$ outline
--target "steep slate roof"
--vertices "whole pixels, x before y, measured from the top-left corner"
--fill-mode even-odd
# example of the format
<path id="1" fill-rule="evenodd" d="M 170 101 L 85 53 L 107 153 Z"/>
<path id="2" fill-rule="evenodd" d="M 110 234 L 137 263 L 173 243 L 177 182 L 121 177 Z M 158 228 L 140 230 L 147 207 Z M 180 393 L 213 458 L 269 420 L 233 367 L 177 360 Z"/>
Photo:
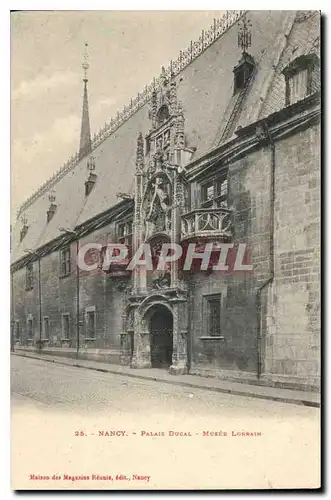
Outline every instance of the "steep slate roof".
<path id="1" fill-rule="evenodd" d="M 261 110 L 259 118 L 265 117 L 279 110 L 285 106 L 285 80 L 282 71 L 291 61 L 301 55 L 305 55 L 310 53 L 314 53 L 319 56 L 320 48 L 320 15 L 319 11 L 297 11 L 295 18 L 295 22 L 291 24 L 284 49 L 274 69 L 274 74 Z"/>
<path id="2" fill-rule="evenodd" d="M 93 151 L 96 165 L 97 183 L 86 199 L 84 182 L 87 178 L 87 158 L 82 159 L 76 166 L 59 180 L 53 188 L 56 193 L 57 210 L 51 221 L 46 225 L 46 212 L 50 204 L 47 192 L 36 198 L 24 211 L 27 217 L 29 229 L 21 244 L 19 238 L 22 223 L 18 219 L 12 231 L 12 261 L 14 262 L 25 255 L 24 249 L 35 249 L 60 235 L 59 227 L 73 228 L 118 203 L 117 192 L 133 192 L 137 135 L 140 131 L 145 135 L 149 132 L 148 105 L 146 103 Z M 233 70 L 241 55 L 237 45 L 238 26 L 234 25 L 229 29 L 176 76 L 178 98 L 184 105 L 186 145 L 197 148 L 192 160 L 202 156 L 221 143 L 223 129 L 233 107 Z M 293 54 L 293 58 L 310 50 L 313 42 L 319 35 L 319 12 L 314 13 L 306 20 L 294 21 L 298 15 L 295 11 L 251 11 L 248 16 L 252 24 L 252 46 L 249 50 L 257 65 L 257 72 L 239 110 L 235 120 L 235 126 L 226 140 L 230 140 L 236 127 L 245 126 L 285 106 L 285 97 L 284 78 L 281 71 Z M 295 45 L 300 46 L 293 52 Z"/>

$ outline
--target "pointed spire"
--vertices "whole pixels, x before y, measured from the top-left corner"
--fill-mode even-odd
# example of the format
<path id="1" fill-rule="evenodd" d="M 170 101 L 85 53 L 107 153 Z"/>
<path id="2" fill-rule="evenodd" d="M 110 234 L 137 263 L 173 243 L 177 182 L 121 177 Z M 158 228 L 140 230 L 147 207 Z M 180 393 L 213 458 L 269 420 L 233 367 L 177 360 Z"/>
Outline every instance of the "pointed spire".
<path id="1" fill-rule="evenodd" d="M 79 152 L 79 157 L 80 159 L 89 154 L 92 151 L 91 144 L 90 123 L 89 118 L 88 98 L 87 89 L 87 81 L 88 83 L 87 72 L 89 67 L 87 49 L 88 45 L 85 41 L 85 48 L 83 58 L 83 62 L 82 67 L 84 71 L 84 76 L 83 80 L 84 84 L 83 103 L 82 115 L 81 130 Z"/>

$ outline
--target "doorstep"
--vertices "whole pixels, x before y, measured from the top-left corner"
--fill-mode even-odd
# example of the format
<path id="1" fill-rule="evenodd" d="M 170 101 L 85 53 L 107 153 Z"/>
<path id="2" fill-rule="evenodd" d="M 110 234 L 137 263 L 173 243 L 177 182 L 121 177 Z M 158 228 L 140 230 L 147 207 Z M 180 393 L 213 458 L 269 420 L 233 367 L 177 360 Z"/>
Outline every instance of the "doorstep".
<path id="1" fill-rule="evenodd" d="M 138 369 L 133 369 L 128 366 L 117 365 L 95 361 L 61 357 L 52 355 L 45 355 L 40 353 L 23 350 L 17 350 L 14 355 L 36 359 L 79 368 L 88 369 L 96 371 L 147 380 L 194 388 L 235 395 L 270 400 L 287 403 L 315 407 L 321 407 L 320 394 L 316 392 L 278 388 L 223 380 L 192 375 L 171 375 L 168 371 L 154 368 Z"/>

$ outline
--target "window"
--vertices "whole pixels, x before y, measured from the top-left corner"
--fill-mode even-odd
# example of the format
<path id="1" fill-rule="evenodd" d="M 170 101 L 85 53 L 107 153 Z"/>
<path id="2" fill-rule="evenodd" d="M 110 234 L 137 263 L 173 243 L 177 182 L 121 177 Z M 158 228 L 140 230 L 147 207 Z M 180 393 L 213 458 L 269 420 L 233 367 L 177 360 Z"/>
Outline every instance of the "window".
<path id="1" fill-rule="evenodd" d="M 319 58 L 314 54 L 310 54 L 306 55 L 302 55 L 293 60 L 290 64 L 283 69 L 283 73 L 285 77 L 286 92 L 285 99 L 286 106 L 293 104 L 303 99 L 309 95 L 319 90 L 320 86 L 320 79 Z"/>
<path id="2" fill-rule="evenodd" d="M 31 263 L 26 266 L 26 289 L 29 290 L 33 289 L 33 283 L 34 279 L 33 270 L 33 264 Z"/>
<path id="3" fill-rule="evenodd" d="M 28 340 L 32 340 L 33 338 L 33 320 L 32 318 L 28 318 L 27 321 L 27 334 Z"/>
<path id="4" fill-rule="evenodd" d="M 235 75 L 235 92 L 244 88 L 245 86 L 245 75 L 243 71 L 239 72 Z"/>
<path id="5" fill-rule="evenodd" d="M 132 245 L 133 227 L 133 220 L 129 220 L 122 223 L 118 224 L 117 229 L 118 242 L 127 245 L 130 249 Z"/>
<path id="6" fill-rule="evenodd" d="M 46 211 L 47 217 L 47 223 L 49 223 L 53 217 L 55 213 L 57 206 L 53 204 L 51 204 L 47 212 Z"/>
<path id="7" fill-rule="evenodd" d="M 26 266 L 26 290 L 29 290 L 33 289 L 34 276 L 33 275 L 33 264 L 31 263 Z"/>
<path id="8" fill-rule="evenodd" d="M 162 133 L 157 136 L 155 141 L 156 143 L 156 149 L 159 150 L 165 150 L 169 147 L 170 143 L 170 130 L 168 129 Z"/>
<path id="9" fill-rule="evenodd" d="M 43 338 L 48 340 L 49 338 L 49 317 L 45 316 L 47 317 L 43 317 Z"/>
<path id="10" fill-rule="evenodd" d="M 20 233 L 20 241 L 22 241 L 26 235 L 28 231 L 29 227 L 26 225 L 24 225 L 21 230 Z"/>
<path id="11" fill-rule="evenodd" d="M 166 105 L 162 105 L 157 114 L 157 122 L 158 126 L 161 126 L 164 122 L 168 120 L 170 116 L 168 107 Z"/>
<path id="12" fill-rule="evenodd" d="M 218 208 L 220 207 L 227 208 L 228 184 L 226 176 L 221 178 L 215 178 L 206 183 L 201 185 L 201 208 Z"/>
<path id="13" fill-rule="evenodd" d="M 14 333 L 15 339 L 16 341 L 20 341 L 20 322 L 17 320 L 16 319 L 14 326 Z"/>
<path id="14" fill-rule="evenodd" d="M 65 313 L 63 314 L 62 315 L 62 338 L 63 340 L 70 339 L 71 335 L 70 334 L 70 318 L 69 313 Z"/>
<path id="15" fill-rule="evenodd" d="M 221 336 L 221 295 L 210 296 L 206 297 L 207 307 L 207 335 L 212 337 L 216 337 Z"/>
<path id="16" fill-rule="evenodd" d="M 70 251 L 70 247 L 67 247 L 67 248 L 60 250 L 60 276 L 66 276 L 70 274 L 71 270 L 71 262 Z"/>
<path id="17" fill-rule="evenodd" d="M 255 66 L 254 58 L 247 53 L 243 53 L 241 61 L 238 64 L 233 70 L 234 76 L 234 94 L 242 90 L 247 87 L 251 79 Z"/>
<path id="18" fill-rule="evenodd" d="M 96 317 L 95 310 L 87 310 L 86 313 L 86 339 L 95 339 L 96 333 Z"/>
<path id="19" fill-rule="evenodd" d="M 87 197 L 89 195 L 93 188 L 96 182 L 96 178 L 97 178 L 96 174 L 90 173 L 89 177 L 88 178 L 86 182 L 85 180 L 85 197 Z"/>

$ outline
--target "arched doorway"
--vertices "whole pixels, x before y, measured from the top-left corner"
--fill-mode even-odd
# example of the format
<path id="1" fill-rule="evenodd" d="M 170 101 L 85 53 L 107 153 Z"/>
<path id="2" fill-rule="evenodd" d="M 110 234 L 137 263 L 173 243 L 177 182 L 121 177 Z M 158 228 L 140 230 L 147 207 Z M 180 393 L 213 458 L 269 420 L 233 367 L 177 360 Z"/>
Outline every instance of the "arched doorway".
<path id="1" fill-rule="evenodd" d="M 172 314 L 167 307 L 160 305 L 154 308 L 151 312 L 150 323 L 150 335 L 151 357 L 151 365 L 155 368 L 168 368 L 172 363 L 173 341 L 173 318 Z"/>

